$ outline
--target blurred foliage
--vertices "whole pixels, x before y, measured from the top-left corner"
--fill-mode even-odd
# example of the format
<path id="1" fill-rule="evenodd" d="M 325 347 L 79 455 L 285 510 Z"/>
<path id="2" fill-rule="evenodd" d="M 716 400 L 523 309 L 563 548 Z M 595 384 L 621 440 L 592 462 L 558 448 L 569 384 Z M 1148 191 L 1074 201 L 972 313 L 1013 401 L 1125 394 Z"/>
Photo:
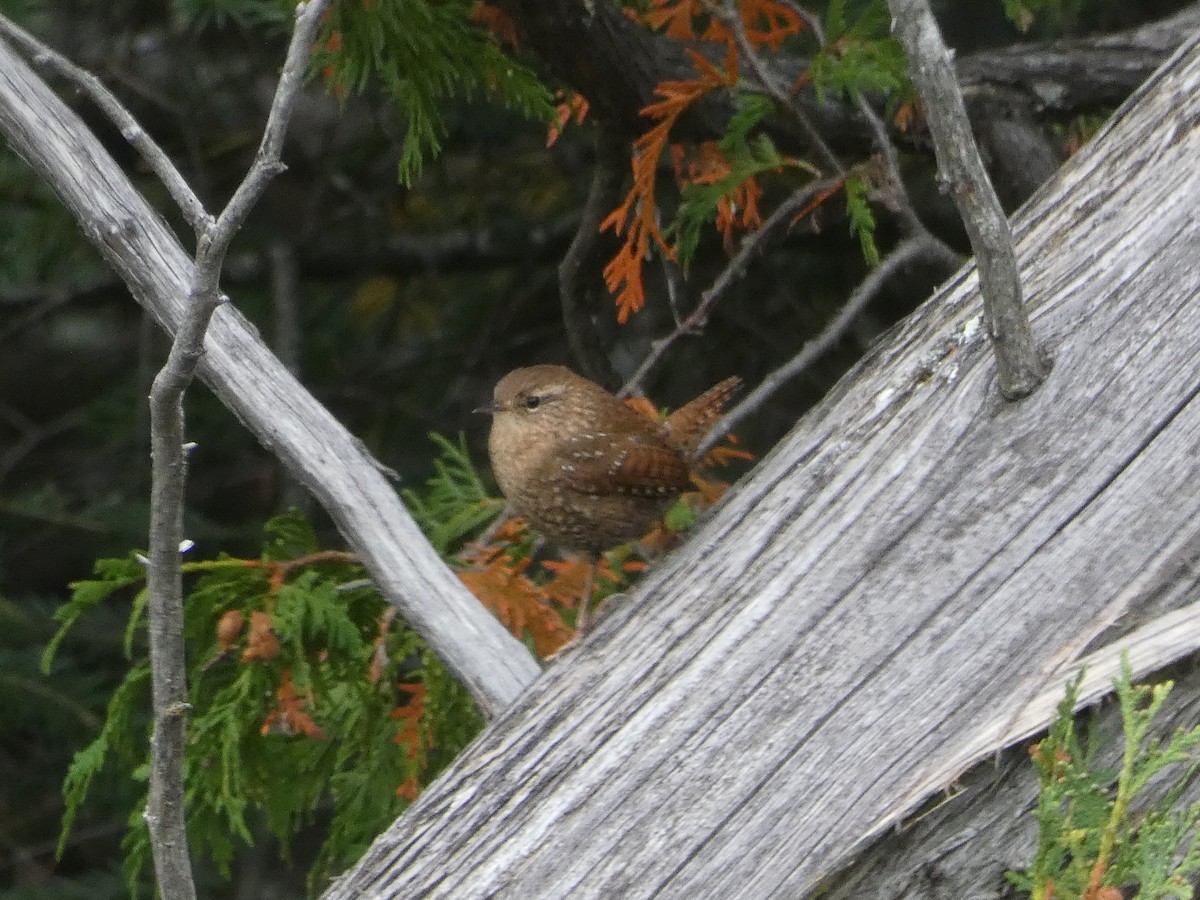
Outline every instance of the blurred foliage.
<path id="1" fill-rule="evenodd" d="M 399 163 L 400 178 L 407 186 L 420 174 L 425 156 L 439 153 L 446 129 L 442 111 L 448 99 L 481 95 L 548 123 L 554 114 L 550 94 L 532 73 L 503 53 L 497 40 L 472 21 L 476 0 L 442 0 L 434 2 L 385 2 L 334 4 L 314 61 L 330 89 L 337 95 L 362 92 L 370 85 L 380 83 L 409 119 Z M 247 6 L 259 5 L 253 0 L 240 0 Z"/>
<path id="2" fill-rule="evenodd" d="M 1102 4 L 1096 0 L 1003 0 L 1005 14 L 1022 33 L 1032 33 L 1042 36 L 1052 36 L 1075 32 L 1082 23 L 1086 22 L 1089 15 L 1095 15 Z"/>
<path id="3" fill-rule="evenodd" d="M 27 285 L 53 281 L 77 281 L 96 276 L 100 271 L 100 261 L 89 245 L 80 240 L 78 226 L 69 212 L 57 202 L 52 191 L 41 181 L 30 177 L 27 166 L 11 153 L 0 154 L 0 216 L 6 224 L 0 235 L 0 284 Z"/>

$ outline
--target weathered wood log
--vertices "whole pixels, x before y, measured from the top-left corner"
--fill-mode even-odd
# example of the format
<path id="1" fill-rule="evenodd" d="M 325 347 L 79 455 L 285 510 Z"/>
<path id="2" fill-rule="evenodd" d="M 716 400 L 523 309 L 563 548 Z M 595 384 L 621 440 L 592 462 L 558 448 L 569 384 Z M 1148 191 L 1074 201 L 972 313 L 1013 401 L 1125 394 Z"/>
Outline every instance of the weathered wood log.
<path id="1" fill-rule="evenodd" d="M 253 326 L 229 304 L 215 313 L 207 334 L 200 376 L 225 404 L 325 507 L 385 595 L 465 684 L 485 712 L 493 715 L 512 701 L 540 669 L 527 650 L 484 609 L 437 556 L 366 449 L 313 398 L 262 342 Z M 182 316 L 195 268 L 176 236 L 136 189 L 92 133 L 4 41 L 0 39 L 0 132 L 58 194 L 91 242 L 126 283 L 133 295 L 170 332 Z"/>
<path id="2" fill-rule="evenodd" d="M 1197 582 L 1200 456 L 1200 302 L 1200 40 L 1197 34 L 1017 216 L 1014 228 L 1035 330 L 1056 355 L 1055 369 L 1035 396 L 1014 405 L 999 399 L 984 337 L 975 271 L 968 267 L 892 334 L 733 491 L 714 516 L 612 613 L 582 647 L 551 668 L 374 845 L 326 897 L 801 897 L 827 885 L 922 803 L 961 776 L 1022 712 L 1095 638 L 1129 628 L 1150 605 L 1187 596 Z"/>

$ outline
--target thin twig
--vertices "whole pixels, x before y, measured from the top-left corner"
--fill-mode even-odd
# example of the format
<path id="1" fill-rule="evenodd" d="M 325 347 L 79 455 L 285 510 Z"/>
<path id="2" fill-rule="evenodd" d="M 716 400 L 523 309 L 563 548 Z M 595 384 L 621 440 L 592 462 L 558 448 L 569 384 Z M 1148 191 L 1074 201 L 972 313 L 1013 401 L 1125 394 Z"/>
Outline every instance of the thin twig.
<path id="1" fill-rule="evenodd" d="M 995 354 L 1000 391 L 1008 400 L 1029 396 L 1048 375 L 1049 362 L 1035 342 L 1023 298 L 1015 250 L 1009 226 L 979 154 L 950 58 L 927 0 L 888 0 L 895 30 L 908 56 L 910 73 L 918 89 L 935 146 L 938 165 L 966 227 L 977 261 L 988 333 Z"/>
<path id="2" fill-rule="evenodd" d="M 697 455 L 702 456 L 746 418 L 759 410 L 780 387 L 806 370 L 842 338 L 861 312 L 899 269 L 921 258 L 929 258 L 940 264 L 957 266 L 962 262 L 944 243 L 933 238 L 920 236 L 902 241 L 859 285 L 838 313 L 815 338 L 807 342 L 793 358 L 773 371 L 749 394 L 726 414 L 707 434 L 697 450 Z"/>
<path id="3" fill-rule="evenodd" d="M 820 181 L 812 182 L 798 189 L 779 205 L 758 230 L 746 236 L 738 251 L 703 295 L 695 310 L 669 334 L 654 342 L 649 353 L 619 392 L 617 396 L 626 397 L 637 392 L 646 376 L 678 338 L 686 334 L 697 334 L 706 324 L 714 306 L 743 275 L 753 255 L 763 251 L 765 242 L 819 196 L 836 188 L 842 182 L 842 177 L 831 177 Z"/>
<path id="4" fill-rule="evenodd" d="M 830 172 L 844 174 L 844 166 L 789 94 L 771 75 L 761 61 L 746 34 L 744 24 L 736 2 L 728 0 L 715 11 L 717 16 L 733 35 L 741 59 L 749 66 L 763 89 L 778 105 L 783 112 L 794 120 L 812 147 L 821 158 Z"/>
<path id="5" fill-rule="evenodd" d="M 0 453 L 0 485 L 21 461 L 33 453 L 42 445 L 62 434 L 82 426 L 87 420 L 88 407 L 78 407 L 67 412 L 47 423 L 37 423 L 30 420 L 16 409 L 0 404 L 0 420 L 6 421 L 21 434 L 9 448 Z"/>
<path id="6" fill-rule="evenodd" d="M 259 151 L 246 177 L 221 215 L 201 229 L 197 239 L 196 268 L 188 303 L 166 363 L 155 378 L 150 393 L 152 464 L 151 515 L 148 558 L 149 628 L 154 718 L 149 795 L 145 812 L 160 893 L 163 897 L 190 899 L 195 897 L 185 823 L 183 771 L 189 709 L 183 629 L 182 576 L 178 558 L 183 538 L 183 514 L 186 477 L 183 396 L 195 374 L 210 319 L 220 303 L 219 277 L 228 244 L 270 179 L 283 168 L 279 158 L 285 132 L 327 0 L 311 0 L 296 7 L 296 24 Z"/>
<path id="7" fill-rule="evenodd" d="M 891 199 L 909 237 L 932 236 L 919 217 L 909 195 L 900 169 L 898 152 L 881 117 L 860 93 L 855 92 L 853 98 L 856 106 L 870 128 L 877 148 L 883 160 L 886 173 L 890 183 Z M 813 34 L 819 46 L 823 48 L 826 43 L 824 31 L 819 17 L 791 0 L 785 0 L 784 5 L 803 21 Z"/>
<path id="8" fill-rule="evenodd" d="M 628 143 L 604 126 L 597 126 L 595 138 L 596 160 L 592 181 L 573 239 L 558 268 L 560 296 L 564 327 L 572 355 L 585 374 L 596 381 L 611 386 L 617 376 L 604 352 L 587 303 L 594 293 L 585 282 L 583 273 L 592 271 L 588 263 L 596 255 L 600 242 L 600 223 L 618 201 L 621 184 L 628 167 Z"/>
<path id="9" fill-rule="evenodd" d="M 854 98 L 860 113 L 867 122 L 873 134 L 876 146 L 884 163 L 884 169 L 889 182 L 889 189 L 893 207 L 900 217 L 902 226 L 909 237 L 913 237 L 930 234 L 919 217 L 912 203 L 900 171 L 898 153 L 882 120 L 862 95 L 856 92 Z"/>
<path id="10" fill-rule="evenodd" d="M 0 33 L 22 49 L 32 62 L 65 78 L 85 93 L 118 128 L 123 137 L 131 144 L 165 187 L 197 235 L 211 224 L 211 217 L 170 159 L 98 77 L 48 47 L 26 31 L 0 15 Z"/>
<path id="11" fill-rule="evenodd" d="M 819 45 L 823 47 L 826 41 L 822 23 L 819 16 L 791 0 L 782 0 L 782 4 L 804 21 L 815 37 Z"/>
<path id="12" fill-rule="evenodd" d="M 680 326 L 684 318 L 682 301 L 685 293 L 684 282 L 684 274 L 677 260 L 672 258 L 665 254 L 657 254 L 659 264 L 663 279 L 666 301 L 676 326 Z M 655 209 L 656 224 L 661 230 L 663 226 L 661 209 Z"/>

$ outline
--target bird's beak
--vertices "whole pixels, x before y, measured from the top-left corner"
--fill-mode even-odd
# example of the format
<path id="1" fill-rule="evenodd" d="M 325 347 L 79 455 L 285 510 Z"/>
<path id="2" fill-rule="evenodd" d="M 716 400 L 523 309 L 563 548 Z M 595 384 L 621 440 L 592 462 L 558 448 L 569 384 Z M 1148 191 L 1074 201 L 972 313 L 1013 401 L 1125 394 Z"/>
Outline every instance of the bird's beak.
<path id="1" fill-rule="evenodd" d="M 472 411 L 475 413 L 490 414 L 488 415 L 494 414 L 501 409 L 500 405 L 493 401 L 485 405 L 476 408 Z"/>

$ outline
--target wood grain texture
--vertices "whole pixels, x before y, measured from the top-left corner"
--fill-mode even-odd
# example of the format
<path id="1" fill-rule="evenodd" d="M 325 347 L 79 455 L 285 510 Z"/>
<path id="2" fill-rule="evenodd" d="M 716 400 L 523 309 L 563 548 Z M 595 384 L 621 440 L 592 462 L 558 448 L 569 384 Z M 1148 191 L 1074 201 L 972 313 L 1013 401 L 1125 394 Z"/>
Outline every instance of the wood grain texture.
<path id="1" fill-rule="evenodd" d="M 326 896 L 347 897 L 802 897 L 817 890 L 936 789 L 949 785 L 972 762 L 959 747 L 1015 718 L 1093 638 L 1132 623 L 1141 604 L 1192 590 L 1198 570 L 1179 561 L 1200 533 L 1200 402 L 1200 302 L 1200 40 L 1197 35 L 1158 73 L 1017 217 L 1014 229 L 1036 333 L 1055 355 L 1055 368 L 1038 393 L 1015 405 L 997 397 L 973 269 L 964 270 L 876 350 L 756 468 L 683 548 L 664 561 L 581 648 L 553 667 L 439 779 Z"/>
<path id="2" fill-rule="evenodd" d="M 1097 703 L 1110 694 L 1124 655 L 1128 653 L 1134 681 L 1173 679 L 1174 689 L 1155 722 L 1153 737 L 1164 741 L 1178 728 L 1192 729 L 1200 719 L 1200 671 L 1193 662 L 1170 666 L 1172 662 L 1194 656 L 1200 647 L 1200 602 L 1159 616 L 1120 639 L 1104 645 L 1052 679 L 1043 692 L 1028 705 L 999 743 L 993 734 L 976 734 L 980 744 L 972 758 L 992 757 L 988 764 L 977 766 L 948 789 L 931 797 L 902 827 L 888 832 L 825 887 L 829 900 L 942 900 L 1013 900 L 1017 895 L 1008 888 L 1005 871 L 1026 867 L 1034 855 L 1037 833 L 1035 811 L 1039 789 L 1036 774 L 1029 762 L 1030 741 L 996 754 L 988 748 L 1020 740 L 1042 729 L 1063 697 L 1063 685 L 1084 669 L 1076 710 L 1093 706 L 1082 732 L 1098 747 L 1093 769 L 1118 769 L 1121 763 L 1121 714 L 1116 702 Z M 1139 810 L 1154 805 L 1185 767 L 1176 766 L 1135 803 Z M 1177 556 L 1177 562 L 1192 569 L 1200 562 L 1200 548 L 1194 540 Z M 1185 807 L 1200 800 L 1200 782 L 1194 779 L 1178 802 Z"/>
<path id="3" fill-rule="evenodd" d="M 530 654 L 468 592 L 428 544 L 370 455 L 296 380 L 261 341 L 255 329 L 231 304 L 216 311 L 207 333 L 200 376 L 265 447 L 277 455 L 326 508 L 381 590 L 470 690 L 483 711 L 492 715 L 507 706 L 540 671 Z M 151 208 L 75 113 L 65 106 L 5 43 L 0 40 L 0 134 L 49 183 L 80 223 L 81 228 L 142 304 L 172 333 L 179 321 L 194 275 L 194 264 L 159 214 Z"/>

